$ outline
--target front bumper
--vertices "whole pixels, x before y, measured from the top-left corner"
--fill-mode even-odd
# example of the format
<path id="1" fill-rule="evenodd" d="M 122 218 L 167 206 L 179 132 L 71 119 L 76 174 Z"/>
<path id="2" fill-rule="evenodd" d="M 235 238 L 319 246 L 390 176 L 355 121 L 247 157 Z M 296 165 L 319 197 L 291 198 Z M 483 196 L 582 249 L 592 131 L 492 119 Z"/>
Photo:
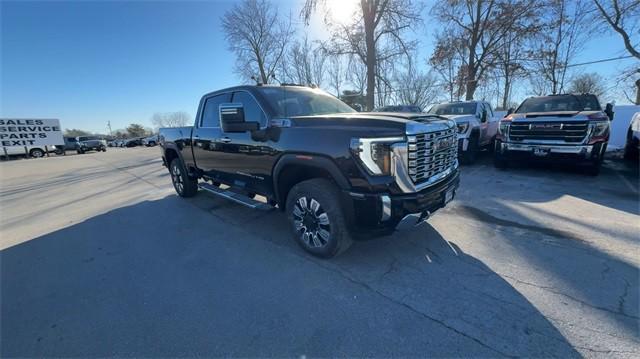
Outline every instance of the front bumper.
<path id="1" fill-rule="evenodd" d="M 447 177 L 441 181 L 418 192 L 394 195 L 384 193 L 380 194 L 368 194 L 347 192 L 347 199 L 352 210 L 351 222 L 358 233 L 365 233 L 369 235 L 375 235 L 377 231 L 383 234 L 387 234 L 395 228 L 406 217 L 413 217 L 413 223 L 417 218 L 426 219 L 431 214 L 446 206 L 447 202 L 452 200 L 459 185 L 459 172 L 456 170 Z"/>
<path id="2" fill-rule="evenodd" d="M 606 142 L 599 142 L 594 144 L 582 145 L 541 144 L 504 142 L 500 142 L 497 146 L 499 150 L 499 154 L 505 157 L 536 157 L 542 159 L 591 160 L 597 160 L 603 157 L 606 148 Z"/>

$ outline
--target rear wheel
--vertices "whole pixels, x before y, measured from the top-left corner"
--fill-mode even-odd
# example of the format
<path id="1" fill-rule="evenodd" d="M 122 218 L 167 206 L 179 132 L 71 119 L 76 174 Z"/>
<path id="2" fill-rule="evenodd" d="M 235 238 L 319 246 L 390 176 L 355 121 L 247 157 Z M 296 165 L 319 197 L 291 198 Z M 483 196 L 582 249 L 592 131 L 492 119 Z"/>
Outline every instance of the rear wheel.
<path id="1" fill-rule="evenodd" d="M 286 212 L 295 238 L 299 245 L 308 252 L 319 257 L 330 258 L 344 251 L 350 247 L 352 240 L 348 232 L 344 213 L 339 200 L 339 192 L 336 186 L 328 180 L 317 178 L 298 183 L 289 192 L 286 203 Z"/>
<path id="2" fill-rule="evenodd" d="M 197 192 L 197 180 L 192 178 L 188 176 L 187 172 L 182 162 L 179 158 L 177 158 L 172 160 L 169 169 L 174 187 L 179 196 L 184 197 L 193 197 Z"/>
<path id="3" fill-rule="evenodd" d="M 36 148 L 34 149 L 32 149 L 29 153 L 31 157 L 36 158 L 40 158 L 44 156 L 45 154 L 43 150 Z"/>

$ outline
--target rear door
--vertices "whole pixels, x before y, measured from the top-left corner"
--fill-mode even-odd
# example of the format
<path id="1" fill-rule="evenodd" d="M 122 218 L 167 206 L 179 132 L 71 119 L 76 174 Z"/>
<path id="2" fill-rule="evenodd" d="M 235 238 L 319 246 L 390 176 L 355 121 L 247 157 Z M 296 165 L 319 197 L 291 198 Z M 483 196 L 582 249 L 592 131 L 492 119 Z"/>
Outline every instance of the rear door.
<path id="1" fill-rule="evenodd" d="M 220 179 L 222 163 L 219 155 L 222 150 L 220 140 L 221 136 L 221 132 L 219 120 L 219 105 L 230 102 L 231 98 L 231 93 L 215 94 L 209 97 L 204 100 L 203 107 L 195 124 L 192 135 L 192 144 L 194 160 L 198 168 L 211 178 Z"/>

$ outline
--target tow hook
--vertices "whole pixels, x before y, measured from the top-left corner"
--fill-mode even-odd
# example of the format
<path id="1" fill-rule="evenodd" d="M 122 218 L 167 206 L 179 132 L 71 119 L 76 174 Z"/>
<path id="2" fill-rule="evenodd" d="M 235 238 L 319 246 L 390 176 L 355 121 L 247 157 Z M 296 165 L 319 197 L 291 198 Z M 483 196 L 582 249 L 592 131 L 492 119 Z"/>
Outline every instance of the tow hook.
<path id="1" fill-rule="evenodd" d="M 424 222 L 428 220 L 430 216 L 430 211 L 423 211 L 420 216 L 417 220 L 414 226 L 417 226 Z"/>

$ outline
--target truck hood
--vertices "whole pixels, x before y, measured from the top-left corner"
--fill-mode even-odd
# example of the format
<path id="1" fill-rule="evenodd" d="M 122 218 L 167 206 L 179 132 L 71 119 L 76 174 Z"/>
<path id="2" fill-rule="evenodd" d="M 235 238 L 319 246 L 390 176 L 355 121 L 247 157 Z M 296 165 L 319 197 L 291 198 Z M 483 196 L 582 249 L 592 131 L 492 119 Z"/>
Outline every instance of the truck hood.
<path id="1" fill-rule="evenodd" d="M 552 112 L 541 112 L 519 113 L 515 113 L 511 114 L 512 121 L 516 122 L 557 121 L 584 121 L 589 119 L 588 116 L 595 114 L 601 113 L 601 111 L 556 111 Z"/>
<path id="2" fill-rule="evenodd" d="M 291 117 L 292 126 L 301 127 L 309 127 L 322 126 L 323 128 L 332 127 L 342 127 L 349 130 L 355 130 L 360 129 L 366 132 L 373 132 L 391 136 L 399 135 L 403 135 L 410 132 L 426 132 L 426 130 L 420 130 L 420 128 L 425 128 L 429 125 L 434 130 L 438 128 L 445 129 L 456 125 L 445 117 L 421 113 L 394 113 L 368 112 L 366 113 L 346 113 L 310 116 Z"/>
<path id="3" fill-rule="evenodd" d="M 457 122 L 470 121 L 477 119 L 475 115 L 442 115 L 442 117 L 453 120 Z"/>

